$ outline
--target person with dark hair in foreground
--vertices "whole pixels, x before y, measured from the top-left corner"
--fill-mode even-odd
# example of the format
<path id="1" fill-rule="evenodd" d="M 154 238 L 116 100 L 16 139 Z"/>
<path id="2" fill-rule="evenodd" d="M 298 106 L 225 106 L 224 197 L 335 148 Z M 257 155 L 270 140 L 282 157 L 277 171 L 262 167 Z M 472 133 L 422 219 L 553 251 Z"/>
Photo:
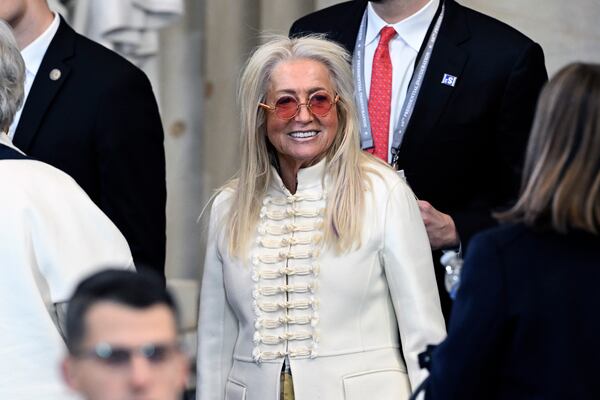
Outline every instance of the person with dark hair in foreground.
<path id="1" fill-rule="evenodd" d="M 63 376 L 68 386 L 79 393 L 87 400 L 118 400 L 141 399 L 173 400 L 181 398 L 187 380 L 188 364 L 177 338 L 178 328 L 178 312 L 173 299 L 158 276 L 118 270 L 106 270 L 93 275 L 79 284 L 69 304 L 66 319 L 66 343 L 69 352 L 63 362 Z"/>
<path id="2" fill-rule="evenodd" d="M 426 394 L 426 400 L 519 399 L 600 399 L 600 384 L 598 377 L 600 322 L 597 313 L 600 308 L 600 298 L 597 294 L 600 273 L 600 64 L 572 64 L 561 70 L 543 90 L 528 147 L 520 199 L 512 209 L 497 216 L 510 224 L 490 230 L 475 237 L 468 251 L 447 338 L 432 354 L 431 371 Z"/>

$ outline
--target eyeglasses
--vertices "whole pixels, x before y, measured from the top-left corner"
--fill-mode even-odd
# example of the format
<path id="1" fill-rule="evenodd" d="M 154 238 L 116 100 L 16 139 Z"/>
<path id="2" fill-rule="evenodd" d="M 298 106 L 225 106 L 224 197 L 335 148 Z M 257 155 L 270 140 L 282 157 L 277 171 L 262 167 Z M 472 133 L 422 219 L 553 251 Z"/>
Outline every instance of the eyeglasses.
<path id="1" fill-rule="evenodd" d="M 76 358 L 90 358 L 112 367 L 123 367 L 129 365 L 133 356 L 137 354 L 147 360 L 150 364 L 159 365 L 171 358 L 174 354 L 180 351 L 180 346 L 178 343 L 146 344 L 141 346 L 128 348 L 129 347 L 115 346 L 105 342 L 98 344 L 93 348 L 89 350 L 84 350 L 75 354 Z"/>
<path id="2" fill-rule="evenodd" d="M 287 120 L 294 118 L 299 113 L 300 107 L 304 105 L 314 115 L 318 117 L 323 117 L 327 115 L 331 109 L 333 105 L 339 101 L 339 95 L 336 95 L 333 99 L 329 93 L 325 91 L 320 91 L 310 95 L 306 103 L 299 103 L 297 99 L 289 94 L 281 97 L 276 100 L 274 105 L 270 105 L 263 103 L 259 103 L 258 106 L 270 112 L 275 112 L 276 116 L 282 119 Z"/>

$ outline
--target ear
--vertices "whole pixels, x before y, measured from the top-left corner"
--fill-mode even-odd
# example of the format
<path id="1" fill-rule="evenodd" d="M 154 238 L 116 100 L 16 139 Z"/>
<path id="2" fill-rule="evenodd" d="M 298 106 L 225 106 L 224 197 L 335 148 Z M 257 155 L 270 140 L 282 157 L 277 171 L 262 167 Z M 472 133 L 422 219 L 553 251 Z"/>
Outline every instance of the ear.
<path id="1" fill-rule="evenodd" d="M 75 360 L 71 356 L 66 356 L 63 360 L 61 364 L 61 370 L 63 379 L 67 386 L 73 390 L 78 390 L 79 386 L 77 375 L 77 369 L 75 364 Z"/>
<path id="2" fill-rule="evenodd" d="M 181 353 L 179 362 L 180 380 L 181 388 L 182 392 L 187 386 L 190 371 L 190 367 L 189 362 L 187 355 Z"/>

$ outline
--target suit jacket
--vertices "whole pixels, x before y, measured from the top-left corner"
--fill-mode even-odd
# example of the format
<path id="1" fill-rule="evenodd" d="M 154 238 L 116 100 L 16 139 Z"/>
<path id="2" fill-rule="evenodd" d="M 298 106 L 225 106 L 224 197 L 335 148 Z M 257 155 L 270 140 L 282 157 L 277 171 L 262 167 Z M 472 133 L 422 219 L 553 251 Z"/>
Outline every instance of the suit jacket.
<path id="1" fill-rule="evenodd" d="M 446 0 L 445 14 L 423 83 L 400 150 L 399 165 L 416 195 L 453 218 L 464 249 L 473 233 L 495 224 L 489 210 L 504 206 L 517 196 L 519 186 L 522 161 L 538 95 L 547 78 L 541 47 L 511 27 L 494 19 L 462 6 L 453 0 Z M 326 34 L 353 52 L 361 20 L 367 4 L 367 0 L 358 0 L 341 3 L 301 18 L 293 24 L 289 34 L 296 35 L 317 32 Z M 441 83 L 444 73 L 458 77 L 454 88 Z M 444 290 L 440 289 L 445 314 L 449 315 L 450 301 Z M 443 289 L 443 271 L 437 268 L 438 284 Z"/>
<path id="2" fill-rule="evenodd" d="M 156 102 L 148 79 L 140 70 L 115 53 L 76 33 L 62 18 L 59 27 L 44 57 L 24 107 L 14 138 L 15 145 L 32 157 L 50 164 L 71 175 L 90 197 L 119 228 L 128 241 L 138 270 L 151 269 L 164 276 L 165 249 L 165 206 L 166 200 L 165 163 L 162 126 Z M 50 75 L 53 70 L 60 70 L 59 79 L 53 80 Z"/>
<path id="3" fill-rule="evenodd" d="M 597 342 L 600 335 L 600 322 L 597 313 L 600 308 L 600 297 L 596 295 L 600 274 L 600 236 L 581 232 L 562 234 L 534 231 L 519 224 L 493 229 L 474 238 L 466 258 L 461 277 L 461 284 L 454 307 L 447 339 L 432 353 L 431 374 L 426 398 L 430 400 L 439 399 L 508 399 L 512 400 L 549 399 L 600 399 L 600 384 L 597 377 L 600 349 Z"/>

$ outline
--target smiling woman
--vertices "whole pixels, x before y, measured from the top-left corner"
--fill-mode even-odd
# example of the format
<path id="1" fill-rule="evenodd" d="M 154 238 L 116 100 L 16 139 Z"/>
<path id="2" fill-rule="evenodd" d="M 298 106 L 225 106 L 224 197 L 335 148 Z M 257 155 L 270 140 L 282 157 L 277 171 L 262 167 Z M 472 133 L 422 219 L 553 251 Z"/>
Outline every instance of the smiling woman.
<path id="1" fill-rule="evenodd" d="M 198 400 L 346 399 L 350 398 L 407 399 L 412 386 L 422 381 L 427 373 L 419 369 L 417 356 L 428 343 L 438 343 L 445 334 L 427 235 L 413 193 L 391 168 L 360 150 L 348 52 L 336 44 L 317 37 L 289 39 L 282 36 L 258 48 L 247 63 L 242 74 L 239 95 L 241 109 L 242 141 L 241 169 L 237 177 L 221 189 L 212 207 L 200 307 L 198 370 Z"/>
<path id="2" fill-rule="evenodd" d="M 338 128 L 338 120 L 337 113 L 331 109 L 336 106 L 332 98 L 333 86 L 326 67 L 321 63 L 311 60 L 300 59 L 282 62 L 273 69 L 266 101 L 274 103 L 274 112 L 267 114 L 267 133 L 268 139 L 275 149 L 283 182 L 293 194 L 296 190 L 298 169 L 312 165 L 321 159 L 332 144 Z M 285 118 L 292 112 L 284 110 L 295 110 L 291 117 Z M 303 99 L 306 107 L 301 107 Z M 317 113 L 313 108 L 314 103 Z"/>

